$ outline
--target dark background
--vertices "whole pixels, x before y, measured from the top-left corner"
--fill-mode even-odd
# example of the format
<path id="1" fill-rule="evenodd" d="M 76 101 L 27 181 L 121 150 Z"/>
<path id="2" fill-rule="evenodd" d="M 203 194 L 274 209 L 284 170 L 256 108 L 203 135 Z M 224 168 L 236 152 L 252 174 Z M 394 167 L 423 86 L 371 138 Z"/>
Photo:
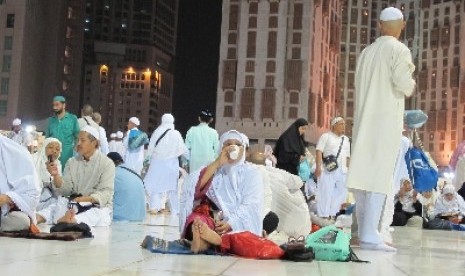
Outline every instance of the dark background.
<path id="1" fill-rule="evenodd" d="M 174 84 L 173 115 L 175 118 L 176 129 L 184 135 L 191 126 L 198 124 L 198 115 L 201 109 L 208 108 L 215 113 L 216 101 L 216 95 L 218 76 L 218 65 L 221 30 L 222 0 L 179 0 L 178 29 L 178 36 L 176 54 L 176 63 Z"/>

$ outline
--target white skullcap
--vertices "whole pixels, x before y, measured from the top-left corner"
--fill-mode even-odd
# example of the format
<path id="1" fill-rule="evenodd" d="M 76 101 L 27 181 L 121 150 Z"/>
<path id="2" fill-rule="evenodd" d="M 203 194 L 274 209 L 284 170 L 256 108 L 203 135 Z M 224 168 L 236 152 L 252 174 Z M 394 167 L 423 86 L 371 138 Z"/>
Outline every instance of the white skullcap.
<path id="1" fill-rule="evenodd" d="M 132 117 L 128 120 L 137 126 L 141 125 L 140 124 L 140 120 L 136 117 Z"/>
<path id="2" fill-rule="evenodd" d="M 243 133 L 241 133 L 242 138 L 243 140 L 243 144 L 244 142 L 245 146 L 250 147 L 250 142 L 248 137 Z"/>
<path id="3" fill-rule="evenodd" d="M 99 137 L 99 132 L 96 128 L 89 125 L 87 125 L 83 127 L 80 131 L 82 132 L 86 132 L 90 134 L 95 138 L 98 140 L 100 140 Z"/>
<path id="4" fill-rule="evenodd" d="M 330 124 L 332 125 L 330 126 L 333 126 L 340 122 L 344 121 L 345 120 L 341 117 L 336 117 L 332 119 Z"/>
<path id="5" fill-rule="evenodd" d="M 401 10 L 398 9 L 394 7 L 388 7 L 381 11 L 380 16 L 380 21 L 393 21 L 401 19 L 405 18 L 404 17 L 401 11 Z"/>
<path id="6" fill-rule="evenodd" d="M 442 194 L 446 195 L 447 194 L 455 194 L 456 190 L 455 192 L 455 187 L 451 184 L 447 184 L 443 187 Z"/>
<path id="7" fill-rule="evenodd" d="M 21 120 L 18 118 L 17 118 L 13 120 L 12 124 L 13 126 L 17 126 L 21 125 Z"/>
<path id="8" fill-rule="evenodd" d="M 120 139 L 123 138 L 123 132 L 119 131 L 117 131 L 116 136 L 116 137 Z"/>
<path id="9" fill-rule="evenodd" d="M 113 138 L 111 139 L 116 138 L 116 133 L 111 133 L 110 138 Z"/>

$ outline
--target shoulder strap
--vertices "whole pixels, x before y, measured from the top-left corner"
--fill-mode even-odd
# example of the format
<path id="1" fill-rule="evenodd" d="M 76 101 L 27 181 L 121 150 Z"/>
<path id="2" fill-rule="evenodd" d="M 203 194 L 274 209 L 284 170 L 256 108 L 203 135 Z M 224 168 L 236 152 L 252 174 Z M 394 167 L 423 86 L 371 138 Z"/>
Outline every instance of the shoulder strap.
<path id="1" fill-rule="evenodd" d="M 162 138 L 166 135 L 169 130 L 170 132 L 170 129 L 167 129 L 157 140 L 155 144 L 155 148 L 156 147 Z"/>
<path id="2" fill-rule="evenodd" d="M 124 169 L 134 174 L 135 175 L 144 183 L 142 177 L 137 173 L 131 169 L 128 168 L 123 166 L 119 166 L 119 167 Z"/>
<path id="3" fill-rule="evenodd" d="M 342 147 L 344 141 L 344 137 L 343 135 L 338 151 L 336 157 L 336 159 L 339 157 Z"/>
<path id="4" fill-rule="evenodd" d="M 82 118 L 86 121 L 87 125 L 91 125 L 90 124 L 86 118 L 84 117 Z"/>

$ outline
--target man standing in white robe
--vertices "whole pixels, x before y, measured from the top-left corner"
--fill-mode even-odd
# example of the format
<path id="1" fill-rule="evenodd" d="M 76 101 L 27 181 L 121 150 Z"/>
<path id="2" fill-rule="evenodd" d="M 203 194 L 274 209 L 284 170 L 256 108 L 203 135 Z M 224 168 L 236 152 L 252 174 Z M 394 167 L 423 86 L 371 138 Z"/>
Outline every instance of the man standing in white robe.
<path id="1" fill-rule="evenodd" d="M 315 174 L 318 178 L 317 185 L 317 213 L 319 217 L 326 218 L 335 217 L 340 210 L 347 197 L 346 176 L 350 159 L 350 142 L 348 137 L 344 135 L 345 131 L 345 120 L 341 117 L 336 117 L 331 120 L 331 131 L 323 134 L 318 141 L 316 148 L 316 165 Z M 324 168 L 323 157 L 327 157 L 331 155 L 336 156 L 338 168 L 331 172 Z"/>
<path id="2" fill-rule="evenodd" d="M 171 214 L 179 214 L 179 208 L 178 186 L 179 170 L 179 157 L 188 151 L 187 150 L 180 132 L 174 129 L 174 117 L 170 114 L 164 114 L 161 120 L 161 124 L 153 133 L 150 139 L 148 150 L 148 158 L 150 158 L 150 166 L 146 175 L 144 181 L 149 198 L 149 212 L 154 215 L 162 209 L 162 196 L 166 192 L 170 202 L 171 210 Z"/>
<path id="3" fill-rule="evenodd" d="M 386 243 L 392 244 L 392 238 L 390 232 L 390 227 L 392 223 L 393 219 L 394 211 L 394 201 L 395 195 L 399 192 L 401 185 L 405 179 L 409 179 L 409 176 L 405 156 L 411 145 L 412 144 L 409 138 L 403 135 L 402 134 L 401 141 L 401 146 L 397 157 L 394 176 L 393 189 L 388 195 L 387 193 L 386 201 L 383 212 L 380 232 L 383 238 Z"/>
<path id="4" fill-rule="evenodd" d="M 372 44 L 363 50 L 359 58 L 356 70 L 355 85 L 356 90 L 353 135 L 353 143 L 351 159 L 351 168 L 348 173 L 347 186 L 353 190 L 357 206 L 356 213 L 358 224 L 358 233 L 361 248 L 371 250 L 396 251 L 394 247 L 385 244 L 379 232 L 379 228 L 382 210 L 387 194 L 390 194 L 393 188 L 395 164 L 399 152 L 405 107 L 405 97 L 412 96 L 415 84 L 412 74 L 415 70 L 410 50 L 402 43 L 398 39 L 405 26 L 402 13 L 398 8 L 390 7 L 383 10 L 380 15 L 379 27 L 382 35 Z"/>
<path id="5" fill-rule="evenodd" d="M 116 137 L 114 145 L 114 148 L 111 149 L 110 152 L 118 152 L 125 160 L 126 150 L 126 149 L 124 145 L 123 140 L 124 135 L 122 131 L 117 131 L 116 133 Z"/>
<path id="6" fill-rule="evenodd" d="M 125 164 L 131 169 L 140 174 L 143 168 L 144 156 L 144 145 L 139 146 L 137 149 L 129 149 L 129 139 L 132 131 L 139 131 L 140 120 L 136 117 L 131 117 L 129 120 L 127 125 L 128 129 L 127 133 L 123 141 L 124 146 L 127 151 L 124 158 Z"/>
<path id="7" fill-rule="evenodd" d="M 13 141 L 1 135 L 0 136 L 0 205 L 1 209 L 0 220 L 0 231 L 20 231 L 29 229 L 31 222 L 36 223 L 35 213 L 39 201 L 40 191 L 39 180 L 31 156 L 27 150 Z"/>
<path id="8" fill-rule="evenodd" d="M 100 126 L 98 127 L 100 138 L 100 149 L 102 153 L 106 155 L 110 152 L 109 149 L 109 144 L 107 138 L 105 129 L 101 126 L 100 127 L 102 119 L 100 112 L 94 112 L 92 116 L 93 120 Z"/>

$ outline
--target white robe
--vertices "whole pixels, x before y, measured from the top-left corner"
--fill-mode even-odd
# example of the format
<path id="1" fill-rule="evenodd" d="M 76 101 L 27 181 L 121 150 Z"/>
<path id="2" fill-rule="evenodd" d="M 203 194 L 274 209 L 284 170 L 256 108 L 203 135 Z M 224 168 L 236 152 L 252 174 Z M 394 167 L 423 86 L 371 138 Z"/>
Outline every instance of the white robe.
<path id="1" fill-rule="evenodd" d="M 119 141 L 113 140 L 115 141 L 110 141 L 109 146 L 109 152 L 115 152 L 119 153 L 122 158 L 125 159 L 126 150 L 124 145 L 123 142 L 124 141 Z"/>
<path id="2" fill-rule="evenodd" d="M 11 199 L 18 208 L 21 211 L 28 215 L 31 220 L 35 223 L 36 221 L 35 211 L 39 201 L 40 187 L 38 177 L 31 156 L 27 150 L 13 141 L 1 135 L 0 136 L 0 194 L 5 194 Z M 2 216 L 7 215 L 10 210 L 9 205 L 1 205 Z"/>
<path id="3" fill-rule="evenodd" d="M 415 67 L 412 62 L 412 58 L 409 48 L 392 36 L 381 36 L 375 42 L 363 50 L 357 65 L 355 83 L 356 92 L 355 103 L 351 168 L 348 173 L 347 186 L 356 189 L 386 194 L 391 192 L 393 185 L 394 177 L 395 161 L 399 151 L 405 106 L 405 97 L 412 95 L 415 83 L 412 77 Z"/>
<path id="4" fill-rule="evenodd" d="M 127 150 L 127 151 L 124 158 L 124 162 L 127 166 L 129 168 L 140 174 L 143 168 L 144 156 L 144 146 L 140 146 L 139 148 L 133 151 L 131 151 Z M 124 148 L 128 150 L 129 130 L 126 134 L 125 138 L 123 140 Z M 134 129 L 137 130 L 137 128 Z"/>
<path id="5" fill-rule="evenodd" d="M 300 188 L 303 184 L 300 178 L 283 170 L 271 167 L 266 167 L 262 166 L 265 170 L 266 174 L 261 174 L 264 176 L 263 181 L 268 181 L 272 192 L 271 210 L 278 216 L 279 220 L 277 231 L 283 232 L 288 236 L 293 236 L 297 237 L 301 235 L 305 236 L 310 233 L 311 225 L 309 210 Z"/>
<path id="6" fill-rule="evenodd" d="M 100 149 L 103 154 L 107 155 L 109 152 L 109 144 L 107 138 L 105 129 L 103 127 L 99 126 L 99 131 L 100 145 Z"/>

